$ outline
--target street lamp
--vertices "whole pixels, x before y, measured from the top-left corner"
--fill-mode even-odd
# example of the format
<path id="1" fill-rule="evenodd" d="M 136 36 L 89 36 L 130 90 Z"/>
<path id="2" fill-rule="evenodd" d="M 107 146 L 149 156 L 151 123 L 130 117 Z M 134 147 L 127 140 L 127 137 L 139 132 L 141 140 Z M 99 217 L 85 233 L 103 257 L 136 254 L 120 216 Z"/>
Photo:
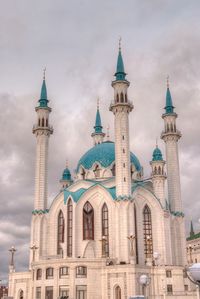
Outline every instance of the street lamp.
<path id="1" fill-rule="evenodd" d="M 139 278 L 139 282 L 142 287 L 142 295 L 147 298 L 146 295 L 147 291 L 146 293 L 146 288 L 150 283 L 150 277 L 146 274 L 142 274 Z"/>
<path id="2" fill-rule="evenodd" d="M 197 285 L 198 289 L 198 299 L 200 299 L 200 263 L 196 263 L 191 266 L 187 268 L 186 267 L 186 272 L 188 277 L 190 281 L 196 285 Z"/>

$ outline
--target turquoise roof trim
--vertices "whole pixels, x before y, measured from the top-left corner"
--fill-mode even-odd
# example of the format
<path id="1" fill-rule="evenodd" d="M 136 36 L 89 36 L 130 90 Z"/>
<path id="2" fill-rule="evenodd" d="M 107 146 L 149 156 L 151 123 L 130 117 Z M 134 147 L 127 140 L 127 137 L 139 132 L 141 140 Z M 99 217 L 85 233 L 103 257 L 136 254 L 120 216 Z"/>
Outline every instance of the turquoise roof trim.
<path id="1" fill-rule="evenodd" d="M 126 80 L 126 74 L 124 70 L 124 65 L 122 56 L 120 48 L 119 50 L 117 63 L 117 67 L 115 75 L 116 76 L 116 80 L 118 81 L 122 80 Z"/>
<path id="2" fill-rule="evenodd" d="M 166 98 L 166 107 L 165 105 L 166 114 L 169 114 L 174 113 L 174 107 L 172 101 L 172 99 L 169 87 L 167 87 Z"/>
<path id="3" fill-rule="evenodd" d="M 39 107 L 48 107 L 48 102 L 49 102 L 47 98 L 47 91 L 45 79 L 43 79 L 43 83 L 42 85 L 40 98 L 39 103 Z"/>
<path id="4" fill-rule="evenodd" d="M 102 127 L 103 129 L 101 122 L 101 118 L 99 110 L 99 108 L 97 108 L 96 116 L 95 127 L 94 125 L 95 133 L 100 134 L 102 133 Z"/>
<path id="5" fill-rule="evenodd" d="M 156 147 L 153 152 L 152 162 L 153 161 L 163 161 L 162 153 L 160 149 L 157 147 Z"/>
<path id="6" fill-rule="evenodd" d="M 80 166 L 82 166 L 86 169 L 91 169 L 94 163 L 99 163 L 102 167 L 106 168 L 110 166 L 115 160 L 115 145 L 113 142 L 107 141 L 96 145 L 85 153 L 81 158 L 78 163 L 78 165 L 76 170 L 78 173 Z M 130 156 L 131 162 L 135 167 L 137 171 L 141 171 L 143 169 L 142 168 L 139 161 L 136 156 L 132 153 L 130 153 Z"/>

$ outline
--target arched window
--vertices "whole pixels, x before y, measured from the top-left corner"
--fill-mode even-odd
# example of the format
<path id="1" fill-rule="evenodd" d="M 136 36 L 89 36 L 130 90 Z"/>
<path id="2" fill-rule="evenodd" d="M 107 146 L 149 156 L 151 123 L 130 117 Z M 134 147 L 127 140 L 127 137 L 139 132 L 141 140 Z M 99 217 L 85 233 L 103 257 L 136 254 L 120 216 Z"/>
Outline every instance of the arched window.
<path id="1" fill-rule="evenodd" d="M 84 181 L 86 174 L 86 173 L 84 169 L 85 168 L 82 168 L 81 173 L 82 178 Z"/>
<path id="2" fill-rule="evenodd" d="M 48 127 L 48 119 L 46 119 L 46 127 Z"/>
<path id="3" fill-rule="evenodd" d="M 40 117 L 38 120 L 38 126 L 40 126 Z"/>
<path id="4" fill-rule="evenodd" d="M 127 94 L 125 94 L 125 102 L 127 102 Z"/>
<path id="5" fill-rule="evenodd" d="M 19 293 L 19 299 L 24 299 L 24 294 L 23 290 L 20 290 Z"/>
<path id="6" fill-rule="evenodd" d="M 146 204 L 143 211 L 143 220 L 144 238 L 144 250 L 145 256 L 146 258 L 150 258 L 152 257 L 153 249 L 152 230 L 152 224 L 151 213 L 150 209 Z"/>
<path id="7" fill-rule="evenodd" d="M 121 299 L 121 288 L 118 286 L 116 286 L 115 290 L 115 294 L 114 298 L 117 299 Z"/>
<path id="8" fill-rule="evenodd" d="M 100 177 L 100 169 L 99 165 L 96 165 L 94 171 L 95 176 L 96 178 Z"/>
<path id="9" fill-rule="evenodd" d="M 41 280 L 42 278 L 42 269 L 37 269 L 36 274 L 36 280 Z"/>
<path id="10" fill-rule="evenodd" d="M 64 212 L 60 211 L 58 217 L 58 223 L 57 240 L 57 253 L 61 255 L 63 254 L 63 250 L 61 245 L 64 241 L 64 234 L 65 226 L 63 213 Z"/>
<path id="11" fill-rule="evenodd" d="M 73 220 L 73 208 L 72 201 L 70 198 L 67 205 L 67 256 L 70 257 L 72 256 L 72 236 Z"/>
<path id="12" fill-rule="evenodd" d="M 161 167 L 159 165 L 158 170 L 158 174 L 161 175 Z"/>
<path id="13" fill-rule="evenodd" d="M 42 127 L 44 127 L 44 118 L 42 118 Z"/>
<path id="14" fill-rule="evenodd" d="M 169 125 L 167 123 L 167 132 L 169 132 Z"/>
<path id="15" fill-rule="evenodd" d="M 119 97 L 118 93 L 116 97 L 117 103 L 119 102 Z"/>
<path id="16" fill-rule="evenodd" d="M 171 132 L 173 132 L 173 124 L 171 122 Z"/>
<path id="17" fill-rule="evenodd" d="M 83 208 L 83 239 L 86 240 L 94 240 L 94 212 L 93 208 L 89 202 L 86 202 Z"/>
<path id="18" fill-rule="evenodd" d="M 115 176 L 116 174 L 116 167 L 114 163 L 111 170 L 112 174 L 112 176 Z"/>
<path id="19" fill-rule="evenodd" d="M 124 100 L 124 96 L 122 92 L 121 92 L 120 96 L 120 100 L 123 104 Z"/>
<path id="20" fill-rule="evenodd" d="M 106 204 L 105 202 L 102 208 L 102 256 L 104 256 L 108 257 L 109 255 L 109 219 L 108 208 Z"/>

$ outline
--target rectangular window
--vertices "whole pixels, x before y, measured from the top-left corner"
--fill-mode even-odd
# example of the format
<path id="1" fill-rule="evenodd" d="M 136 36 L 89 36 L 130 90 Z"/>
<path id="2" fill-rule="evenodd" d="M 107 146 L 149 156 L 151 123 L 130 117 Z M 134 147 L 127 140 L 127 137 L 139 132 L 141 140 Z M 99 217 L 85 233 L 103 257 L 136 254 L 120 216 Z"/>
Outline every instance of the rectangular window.
<path id="1" fill-rule="evenodd" d="M 69 286 L 60 286 L 59 289 L 59 296 L 61 297 L 65 297 L 63 296 L 69 297 Z"/>
<path id="2" fill-rule="evenodd" d="M 187 278 L 187 274 L 186 270 L 183 270 L 183 278 Z"/>
<path id="3" fill-rule="evenodd" d="M 172 271 L 170 270 L 166 270 L 166 276 L 167 278 L 171 278 L 172 276 Z"/>
<path id="4" fill-rule="evenodd" d="M 53 268 L 47 268 L 46 271 L 46 279 L 53 279 Z"/>
<path id="5" fill-rule="evenodd" d="M 83 266 L 78 266 L 76 269 L 76 277 L 87 277 L 87 267 Z"/>
<path id="6" fill-rule="evenodd" d="M 46 286 L 45 293 L 45 299 L 53 299 L 53 286 L 48 286 L 47 288 Z"/>
<path id="7" fill-rule="evenodd" d="M 172 293 L 173 295 L 173 286 L 170 284 L 168 284 L 167 287 L 167 294 L 171 295 Z"/>
<path id="8" fill-rule="evenodd" d="M 188 289 L 188 285 L 184 285 L 184 289 L 187 293 Z"/>
<path id="9" fill-rule="evenodd" d="M 85 285 L 81 286 L 76 286 L 76 299 L 86 299 L 87 297 L 87 286 L 83 286 Z"/>
<path id="10" fill-rule="evenodd" d="M 69 275 L 69 268 L 67 267 L 61 267 L 59 270 L 59 274 L 60 278 L 63 276 Z"/>
<path id="11" fill-rule="evenodd" d="M 36 299 L 41 299 L 41 287 L 36 287 Z"/>

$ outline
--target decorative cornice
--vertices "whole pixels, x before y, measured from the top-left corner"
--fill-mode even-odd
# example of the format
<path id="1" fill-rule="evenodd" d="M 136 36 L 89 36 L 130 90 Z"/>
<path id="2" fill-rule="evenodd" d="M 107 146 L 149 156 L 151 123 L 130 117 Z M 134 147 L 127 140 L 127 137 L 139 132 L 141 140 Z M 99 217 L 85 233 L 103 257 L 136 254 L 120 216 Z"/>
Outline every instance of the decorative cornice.
<path id="1" fill-rule="evenodd" d="M 32 211 L 33 216 L 34 215 L 38 215 L 47 214 L 49 211 L 49 209 L 41 210 L 43 209 L 38 210 L 36 209 Z"/>
<path id="2" fill-rule="evenodd" d="M 184 217 L 185 216 L 183 212 L 179 211 L 171 211 L 171 214 L 178 217 Z"/>

